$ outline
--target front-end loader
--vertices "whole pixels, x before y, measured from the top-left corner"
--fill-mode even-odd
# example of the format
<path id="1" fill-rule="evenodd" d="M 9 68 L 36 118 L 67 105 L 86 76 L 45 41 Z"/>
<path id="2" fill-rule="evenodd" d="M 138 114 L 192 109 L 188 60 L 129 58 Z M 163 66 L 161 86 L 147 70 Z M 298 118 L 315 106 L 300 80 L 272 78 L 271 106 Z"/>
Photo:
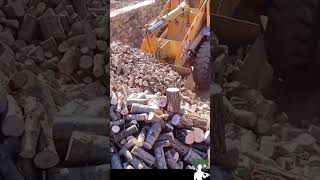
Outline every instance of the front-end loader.
<path id="1" fill-rule="evenodd" d="M 159 15 L 150 23 L 146 25 L 143 31 L 143 35 L 144 37 L 141 48 L 145 51 L 151 54 L 158 60 L 163 63 L 171 64 L 181 75 L 187 75 L 193 72 L 193 78 L 197 86 L 201 89 L 208 89 L 210 82 L 210 44 L 209 40 L 210 32 L 210 0 L 187 0 L 183 1 L 175 0 L 168 0 Z"/>

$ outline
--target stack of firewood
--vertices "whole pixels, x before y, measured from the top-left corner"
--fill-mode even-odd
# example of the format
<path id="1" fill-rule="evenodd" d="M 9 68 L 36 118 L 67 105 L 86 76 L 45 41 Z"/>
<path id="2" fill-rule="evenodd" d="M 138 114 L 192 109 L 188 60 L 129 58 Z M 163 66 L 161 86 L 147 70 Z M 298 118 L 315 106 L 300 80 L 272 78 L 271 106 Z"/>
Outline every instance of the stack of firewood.
<path id="1" fill-rule="evenodd" d="M 147 90 L 154 93 L 157 92 L 165 93 L 166 87 L 173 85 L 177 87 L 183 87 L 184 81 L 180 75 L 172 68 L 168 65 L 158 63 L 156 59 L 152 58 L 151 56 L 136 48 L 131 48 L 130 46 L 122 44 L 121 42 L 111 42 L 110 71 L 110 82 L 119 83 L 125 83 L 131 88 L 135 88 L 139 91 L 143 91 Z"/>
<path id="2" fill-rule="evenodd" d="M 209 158 L 210 133 L 209 129 L 210 119 L 185 111 L 182 105 L 182 101 L 187 98 L 181 93 L 179 88 L 173 87 L 169 87 L 165 89 L 165 95 L 161 95 L 160 93 L 152 94 L 132 92 L 127 85 L 113 84 L 111 91 L 111 101 L 110 114 L 111 120 L 110 124 L 112 145 L 111 146 L 111 165 L 113 169 L 150 169 L 154 168 L 161 169 L 183 169 L 192 166 L 198 161 Z"/>
<path id="3" fill-rule="evenodd" d="M 107 88 L 108 60 L 106 55 L 107 49 L 107 38 L 105 17 L 107 1 L 85 0 L 32 0 L 28 1 L 20 0 L 0 2 L 0 121 L 1 134 L 0 143 L 0 179 L 24 179 L 29 180 L 47 179 L 51 180 L 66 179 L 106 179 L 108 157 L 107 152 L 109 142 L 107 130 L 107 123 L 105 112 L 107 105 L 106 96 Z M 82 177 L 77 176 L 81 170 Z"/>

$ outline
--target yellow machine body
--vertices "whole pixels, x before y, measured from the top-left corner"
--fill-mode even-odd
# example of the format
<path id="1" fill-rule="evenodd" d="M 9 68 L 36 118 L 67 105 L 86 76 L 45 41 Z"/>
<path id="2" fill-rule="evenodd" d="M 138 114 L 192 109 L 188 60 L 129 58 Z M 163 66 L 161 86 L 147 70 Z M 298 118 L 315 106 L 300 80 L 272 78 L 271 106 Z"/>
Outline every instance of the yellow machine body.
<path id="1" fill-rule="evenodd" d="M 151 54 L 158 60 L 161 62 L 175 65 L 175 67 L 185 67 L 176 69 L 181 73 L 186 74 L 191 72 L 189 68 L 190 64 L 187 57 L 187 53 L 190 49 L 194 51 L 195 46 L 199 44 L 203 36 L 196 38 L 204 27 L 210 27 L 210 0 L 194 0 L 184 1 L 181 3 L 177 0 L 168 0 L 161 12 L 159 16 L 150 23 L 146 25 L 143 31 L 144 37 L 141 48 L 145 51 Z M 196 39 L 198 39 L 196 43 L 194 43 Z"/>

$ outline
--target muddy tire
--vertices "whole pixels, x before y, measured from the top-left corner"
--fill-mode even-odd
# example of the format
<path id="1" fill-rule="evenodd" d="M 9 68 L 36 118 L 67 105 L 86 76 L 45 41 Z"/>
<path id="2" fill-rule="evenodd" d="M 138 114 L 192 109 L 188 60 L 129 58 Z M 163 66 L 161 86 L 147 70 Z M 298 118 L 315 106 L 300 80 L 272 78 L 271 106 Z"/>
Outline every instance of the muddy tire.
<path id="1" fill-rule="evenodd" d="M 206 41 L 202 43 L 199 49 L 195 58 L 194 63 L 193 77 L 194 81 L 199 88 L 202 89 L 209 89 L 210 85 L 210 42 L 208 41 Z"/>
<path id="2" fill-rule="evenodd" d="M 267 28 L 265 34 L 265 44 L 266 50 L 270 64 L 272 65 L 276 74 L 284 79 L 289 84 L 297 84 L 297 81 L 301 81 L 307 83 L 309 79 L 316 76 L 320 74 L 319 67 L 320 69 L 319 53 L 317 54 L 319 44 L 318 43 L 319 34 L 317 35 L 319 28 L 319 8 L 320 0 L 270 0 L 268 10 L 268 19 L 269 17 Z"/>

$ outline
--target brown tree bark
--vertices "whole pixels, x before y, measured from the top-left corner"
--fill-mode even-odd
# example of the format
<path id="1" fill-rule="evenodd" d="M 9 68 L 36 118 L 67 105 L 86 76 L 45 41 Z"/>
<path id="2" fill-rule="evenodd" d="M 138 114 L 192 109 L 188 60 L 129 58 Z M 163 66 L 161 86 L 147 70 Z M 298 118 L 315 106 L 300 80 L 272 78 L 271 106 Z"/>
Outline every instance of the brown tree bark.
<path id="1" fill-rule="evenodd" d="M 154 149 L 154 153 L 156 158 L 156 163 L 155 165 L 157 169 L 167 169 L 167 165 L 165 157 L 164 151 L 162 147 L 157 147 Z"/>
<path id="2" fill-rule="evenodd" d="M 179 113 L 181 108 L 180 101 L 181 103 L 180 90 L 177 88 L 168 88 L 166 89 L 167 103 L 167 109 L 169 112 L 178 113 Z"/>
<path id="3" fill-rule="evenodd" d="M 153 123 L 153 125 L 152 125 L 147 133 L 147 135 L 145 139 L 144 146 L 145 148 L 149 150 L 152 149 L 153 146 L 155 142 L 160 134 L 161 130 L 162 130 L 161 125 L 160 123 Z"/>

